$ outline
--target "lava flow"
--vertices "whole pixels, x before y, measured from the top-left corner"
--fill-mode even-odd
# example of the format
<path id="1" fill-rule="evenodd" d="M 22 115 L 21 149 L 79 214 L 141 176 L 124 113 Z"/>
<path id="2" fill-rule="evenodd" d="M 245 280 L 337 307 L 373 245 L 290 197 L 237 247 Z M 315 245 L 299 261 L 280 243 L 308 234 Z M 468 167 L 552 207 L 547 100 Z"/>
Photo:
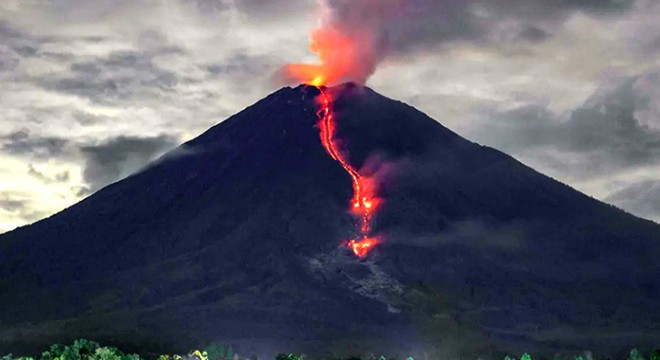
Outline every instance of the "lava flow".
<path id="1" fill-rule="evenodd" d="M 379 243 L 377 238 L 370 237 L 372 216 L 378 204 L 378 199 L 375 195 L 375 185 L 373 180 L 360 174 L 343 156 L 339 150 L 334 140 L 335 128 L 334 116 L 332 110 L 332 97 L 326 93 L 323 87 L 313 84 L 320 92 L 320 96 L 321 110 L 318 112 L 321 142 L 328 153 L 334 160 L 338 161 L 347 173 L 351 176 L 353 183 L 353 198 L 351 202 L 351 210 L 356 216 L 360 218 L 360 238 L 348 241 L 345 245 L 349 247 L 357 257 L 365 257 L 372 248 Z"/>

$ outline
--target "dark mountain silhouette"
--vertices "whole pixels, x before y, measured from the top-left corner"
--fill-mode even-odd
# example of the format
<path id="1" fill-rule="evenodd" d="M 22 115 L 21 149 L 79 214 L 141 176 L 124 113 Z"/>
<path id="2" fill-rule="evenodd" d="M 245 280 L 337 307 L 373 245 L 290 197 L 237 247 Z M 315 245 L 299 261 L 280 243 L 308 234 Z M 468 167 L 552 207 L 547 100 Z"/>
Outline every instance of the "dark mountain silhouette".
<path id="1" fill-rule="evenodd" d="M 135 175 L 107 187 L 75 205 L 47 219 L 0 236 L 0 351 L 40 351 L 45 344 L 84 337 L 141 351 L 177 352 L 214 342 L 231 343 L 243 353 L 271 354 L 282 351 L 362 353 L 369 350 L 439 357 L 454 354 L 470 356 L 501 351 L 549 353 L 590 349 L 606 354 L 660 344 L 660 226 L 597 201 L 539 173 L 498 151 L 467 141 L 410 106 L 386 98 L 369 89 L 349 84 L 334 88 L 337 134 L 355 167 L 377 172 L 384 201 L 373 224 L 383 242 L 365 259 L 357 259 L 340 243 L 355 234 L 354 220 L 346 209 L 352 193 L 350 176 L 321 147 L 314 100 L 319 91 L 312 87 L 283 88 L 202 134 Z"/>

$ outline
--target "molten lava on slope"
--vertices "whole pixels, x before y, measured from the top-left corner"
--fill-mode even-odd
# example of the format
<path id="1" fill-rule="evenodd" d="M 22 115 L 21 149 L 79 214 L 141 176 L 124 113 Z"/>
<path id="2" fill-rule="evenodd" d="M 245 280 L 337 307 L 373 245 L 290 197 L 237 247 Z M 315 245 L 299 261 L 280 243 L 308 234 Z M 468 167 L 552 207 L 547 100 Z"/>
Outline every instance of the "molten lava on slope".
<path id="1" fill-rule="evenodd" d="M 351 211 L 360 219 L 359 234 L 359 238 L 348 241 L 344 244 L 353 250 L 355 255 L 359 257 L 365 257 L 368 253 L 379 241 L 374 237 L 370 237 L 372 216 L 379 203 L 379 199 L 375 195 L 375 182 L 371 179 L 359 173 L 346 159 L 338 148 L 334 138 L 335 130 L 335 117 L 332 110 L 332 96 L 325 91 L 325 87 L 315 85 L 320 92 L 319 96 L 321 109 L 317 113 L 319 117 L 320 136 L 322 144 L 328 153 L 334 160 L 338 161 L 347 173 L 351 176 L 353 183 L 353 198 L 351 202 Z"/>

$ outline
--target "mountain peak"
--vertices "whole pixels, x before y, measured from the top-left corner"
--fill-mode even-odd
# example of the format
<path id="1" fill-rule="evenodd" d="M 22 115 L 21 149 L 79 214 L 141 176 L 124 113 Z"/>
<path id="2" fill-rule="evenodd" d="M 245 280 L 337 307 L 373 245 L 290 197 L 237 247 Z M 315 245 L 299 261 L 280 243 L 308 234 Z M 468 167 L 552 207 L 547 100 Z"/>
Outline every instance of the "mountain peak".
<path id="1" fill-rule="evenodd" d="M 247 353 L 271 355 L 284 349 L 317 354 L 338 346 L 348 352 L 375 351 L 415 354 L 423 352 L 441 357 L 483 354 L 491 349 L 545 353 L 586 346 L 614 352 L 633 343 L 650 346 L 659 341 L 657 303 L 660 296 L 659 264 L 652 260 L 660 255 L 660 227 L 598 202 L 527 167 L 503 153 L 465 140 L 414 108 L 380 95 L 369 88 L 349 83 L 321 89 L 332 96 L 336 146 L 352 167 L 376 177 L 382 204 L 373 219 L 373 232 L 383 240 L 366 258 L 355 258 L 342 242 L 356 236 L 356 219 L 348 209 L 353 195 L 351 175 L 324 148 L 319 132 L 319 89 L 304 85 L 282 88 L 181 146 L 177 153 L 135 175 L 107 187 L 53 217 L 0 236 L 0 280 L 0 305 L 0 352 L 18 351 L 25 342 L 35 346 L 83 336 L 146 352 L 150 344 L 170 353 L 217 341 L 233 344 Z M 443 344 L 452 344 L 456 354 L 447 354 Z M 563 336 L 579 331 L 582 337 Z"/>

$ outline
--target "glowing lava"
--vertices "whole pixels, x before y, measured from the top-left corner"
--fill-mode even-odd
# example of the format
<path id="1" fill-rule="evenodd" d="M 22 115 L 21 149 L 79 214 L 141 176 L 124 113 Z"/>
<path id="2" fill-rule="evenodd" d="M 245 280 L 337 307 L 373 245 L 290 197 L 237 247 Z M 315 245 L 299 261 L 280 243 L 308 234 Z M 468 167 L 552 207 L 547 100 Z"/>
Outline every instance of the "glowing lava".
<path id="1" fill-rule="evenodd" d="M 352 240 L 347 243 L 347 246 L 352 249 L 355 255 L 359 257 L 366 257 L 368 253 L 374 246 L 378 244 L 378 240 L 374 238 L 366 238 L 360 241 Z"/>
<path id="2" fill-rule="evenodd" d="M 344 81 L 351 81 L 362 84 L 366 81 L 366 78 L 375 70 L 375 61 L 369 60 L 376 57 L 372 39 L 370 33 L 353 29 L 348 34 L 344 29 L 334 26 L 329 22 L 311 32 L 310 50 L 318 55 L 319 64 L 290 64 L 285 67 L 286 72 L 290 78 L 302 81 L 310 85 L 317 86 L 335 84 Z"/>
<path id="3" fill-rule="evenodd" d="M 332 97 L 325 92 L 323 87 L 312 83 L 320 92 L 320 100 L 321 108 L 319 112 L 318 111 L 321 142 L 329 155 L 340 164 L 351 177 L 353 182 L 353 197 L 351 203 L 351 210 L 356 216 L 360 218 L 360 240 L 350 240 L 345 245 L 352 249 L 355 255 L 359 257 L 365 257 L 371 248 L 379 243 L 377 239 L 369 236 L 371 232 L 371 222 L 373 214 L 379 203 L 378 199 L 375 195 L 375 182 L 371 179 L 360 174 L 343 156 L 334 140 L 335 128 L 335 121 L 332 109 Z"/>
<path id="4" fill-rule="evenodd" d="M 365 257 L 372 248 L 379 242 L 377 238 L 370 237 L 372 217 L 379 204 L 376 194 L 376 183 L 373 179 L 361 174 L 348 162 L 335 142 L 335 121 L 332 109 L 332 96 L 326 92 L 325 86 L 347 81 L 363 84 L 374 71 L 381 57 L 377 39 L 369 26 L 350 26 L 339 20 L 328 2 L 321 2 L 325 11 L 320 26 L 312 31 L 310 39 L 310 50 L 318 56 L 317 63 L 289 64 L 282 69 L 286 79 L 301 81 L 318 89 L 320 94 L 317 98 L 321 104 L 318 112 L 321 141 L 326 151 L 335 161 L 339 162 L 345 171 L 351 176 L 353 184 L 353 196 L 350 207 L 353 214 L 359 221 L 359 237 L 343 244 L 348 247 L 359 257 Z M 383 5 L 378 14 L 387 12 L 390 7 Z"/>

